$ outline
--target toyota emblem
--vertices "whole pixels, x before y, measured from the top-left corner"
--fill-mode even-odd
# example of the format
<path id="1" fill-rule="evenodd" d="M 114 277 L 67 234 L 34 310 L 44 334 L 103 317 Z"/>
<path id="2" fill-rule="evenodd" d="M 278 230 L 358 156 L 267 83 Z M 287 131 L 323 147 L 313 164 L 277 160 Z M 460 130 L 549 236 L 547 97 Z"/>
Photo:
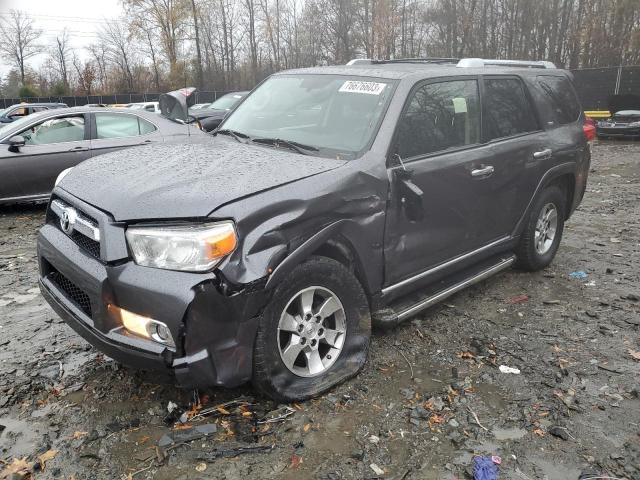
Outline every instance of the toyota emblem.
<path id="1" fill-rule="evenodd" d="M 60 226 L 63 232 L 70 236 L 73 232 L 76 219 L 76 213 L 74 209 L 66 208 L 62 213 L 60 220 Z"/>

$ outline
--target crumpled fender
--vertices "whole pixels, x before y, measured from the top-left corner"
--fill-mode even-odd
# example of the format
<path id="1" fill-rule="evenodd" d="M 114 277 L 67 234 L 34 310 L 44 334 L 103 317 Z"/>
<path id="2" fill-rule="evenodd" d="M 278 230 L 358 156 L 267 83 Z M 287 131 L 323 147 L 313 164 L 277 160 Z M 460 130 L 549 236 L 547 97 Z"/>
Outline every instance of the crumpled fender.
<path id="1" fill-rule="evenodd" d="M 337 168 L 321 173 L 223 205 L 210 214 L 215 218 L 231 218 L 235 221 L 239 240 L 237 250 L 218 268 L 224 280 L 240 287 L 266 278 L 268 288 L 273 288 L 290 271 L 330 239 L 341 238 L 362 268 L 364 286 L 367 291 L 377 291 L 381 288 L 384 268 L 383 261 L 383 237 L 388 184 L 386 168 L 382 162 L 373 162 L 366 155 L 358 160 L 353 160 Z"/>

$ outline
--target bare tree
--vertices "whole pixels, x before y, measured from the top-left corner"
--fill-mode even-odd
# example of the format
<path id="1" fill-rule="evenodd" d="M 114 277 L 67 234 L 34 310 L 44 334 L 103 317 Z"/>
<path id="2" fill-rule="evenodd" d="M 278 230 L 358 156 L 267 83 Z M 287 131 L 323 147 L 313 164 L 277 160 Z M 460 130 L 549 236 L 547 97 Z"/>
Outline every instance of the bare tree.
<path id="1" fill-rule="evenodd" d="M 17 10 L 11 10 L 8 17 L 0 21 L 0 33 L 2 37 L 0 44 L 0 52 L 2 56 L 19 70 L 22 84 L 25 82 L 25 73 L 26 61 L 39 53 L 39 47 L 37 41 L 42 31 L 34 27 L 34 22 L 28 15 L 21 11 Z"/>
<path id="2" fill-rule="evenodd" d="M 50 52 L 50 55 L 55 63 L 62 83 L 67 90 L 69 86 L 68 69 L 68 63 L 71 52 L 71 47 L 69 41 L 69 35 L 67 29 L 65 28 L 60 36 L 56 36 L 55 42 Z"/>

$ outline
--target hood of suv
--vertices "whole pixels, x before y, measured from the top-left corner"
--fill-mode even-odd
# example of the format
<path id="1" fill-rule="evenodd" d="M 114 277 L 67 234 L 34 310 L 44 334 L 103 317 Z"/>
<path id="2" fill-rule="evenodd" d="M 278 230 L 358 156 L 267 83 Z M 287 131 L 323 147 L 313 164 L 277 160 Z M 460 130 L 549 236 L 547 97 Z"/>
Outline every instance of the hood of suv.
<path id="1" fill-rule="evenodd" d="M 223 204 L 341 166 L 345 161 L 303 155 L 283 150 L 260 146 L 243 144 L 227 138 L 207 138 L 199 143 L 174 143 L 132 148 L 102 155 L 76 166 L 60 183 L 58 187 L 92 205 L 113 215 L 115 221 L 204 217 Z"/>

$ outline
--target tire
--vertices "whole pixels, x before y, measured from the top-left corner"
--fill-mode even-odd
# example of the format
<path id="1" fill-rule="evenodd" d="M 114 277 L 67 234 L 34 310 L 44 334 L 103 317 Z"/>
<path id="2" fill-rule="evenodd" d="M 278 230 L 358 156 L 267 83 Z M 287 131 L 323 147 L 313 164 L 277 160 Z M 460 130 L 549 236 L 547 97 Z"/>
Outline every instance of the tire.
<path id="1" fill-rule="evenodd" d="M 368 302 L 362 287 L 355 275 L 337 261 L 323 257 L 313 257 L 295 268 L 274 291 L 272 298 L 260 319 L 254 348 L 253 371 L 253 385 L 259 392 L 279 402 L 303 400 L 319 395 L 358 373 L 366 362 L 371 331 L 371 316 Z M 312 304 L 311 313 L 301 306 Z M 304 311 L 312 318 L 302 320 Z"/>
<path id="2" fill-rule="evenodd" d="M 553 185 L 544 189 L 536 200 L 530 212 L 518 245 L 516 249 L 517 261 L 517 267 L 527 271 L 538 271 L 549 265 L 553 260 L 557 252 L 563 233 L 566 208 L 566 197 L 564 191 L 557 186 Z M 544 222 L 540 224 L 541 234 L 546 232 L 544 241 L 540 241 L 542 236 L 536 234 L 543 211 L 546 215 L 550 208 L 554 209 L 556 216 L 555 227 L 552 240 L 548 238 L 554 223 L 551 217 L 549 223 Z M 545 225 L 549 226 L 545 231 Z"/>

